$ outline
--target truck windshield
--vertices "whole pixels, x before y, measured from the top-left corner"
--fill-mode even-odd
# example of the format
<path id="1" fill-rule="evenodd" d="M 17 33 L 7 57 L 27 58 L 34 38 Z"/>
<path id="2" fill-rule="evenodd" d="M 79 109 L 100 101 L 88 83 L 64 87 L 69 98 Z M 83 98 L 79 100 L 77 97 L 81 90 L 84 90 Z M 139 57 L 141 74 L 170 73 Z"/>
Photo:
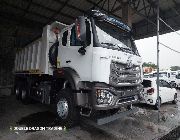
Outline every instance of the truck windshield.
<path id="1" fill-rule="evenodd" d="M 102 21 L 95 20 L 96 29 L 97 33 L 97 35 L 99 42 L 103 48 L 104 47 L 113 49 L 117 49 L 126 52 L 138 55 L 140 54 L 138 52 L 136 46 L 132 38 L 129 33 L 116 26 L 105 21 L 104 20 Z"/>

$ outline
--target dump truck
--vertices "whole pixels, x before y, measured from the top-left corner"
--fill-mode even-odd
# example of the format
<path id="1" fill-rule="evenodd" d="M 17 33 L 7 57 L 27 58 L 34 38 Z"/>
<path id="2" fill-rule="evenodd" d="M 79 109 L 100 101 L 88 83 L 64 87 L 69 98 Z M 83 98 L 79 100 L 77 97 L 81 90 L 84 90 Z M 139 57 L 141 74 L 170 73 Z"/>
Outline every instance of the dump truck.
<path id="1" fill-rule="evenodd" d="M 74 23 L 70 25 L 67 25 L 59 22 L 55 22 L 43 28 L 42 36 L 17 52 L 15 60 L 15 82 L 14 89 L 16 98 L 26 104 L 33 100 L 46 104 L 54 106 L 58 117 L 62 124 L 68 126 L 72 126 L 78 122 L 80 116 L 88 118 L 97 114 L 104 114 L 106 115 L 111 112 L 108 117 L 108 120 L 103 123 L 119 118 L 117 116 L 113 116 L 112 112 L 117 112 L 122 108 L 127 108 L 128 111 L 132 108 L 132 104 L 139 102 L 142 86 L 141 84 L 143 76 L 142 71 L 142 61 L 134 41 L 131 28 L 120 20 L 93 9 L 92 11 L 85 15 L 77 17 Z"/>

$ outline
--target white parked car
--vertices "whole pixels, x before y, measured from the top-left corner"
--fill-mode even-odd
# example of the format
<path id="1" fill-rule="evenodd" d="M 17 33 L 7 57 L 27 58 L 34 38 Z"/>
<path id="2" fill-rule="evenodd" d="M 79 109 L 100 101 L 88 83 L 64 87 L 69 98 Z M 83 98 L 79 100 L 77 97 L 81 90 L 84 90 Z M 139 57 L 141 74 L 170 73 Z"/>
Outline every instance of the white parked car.
<path id="1" fill-rule="evenodd" d="M 157 85 L 156 78 L 148 78 L 143 80 L 142 85 L 144 86 L 143 91 L 143 98 L 141 102 L 144 103 L 151 105 L 154 105 L 156 109 L 158 109 L 157 94 Z M 172 101 L 175 105 L 177 102 L 177 93 L 176 89 L 171 87 L 171 86 L 167 81 L 160 79 L 159 86 L 159 102 L 160 100 L 159 104 L 162 105 L 160 104 L 168 102 Z"/>

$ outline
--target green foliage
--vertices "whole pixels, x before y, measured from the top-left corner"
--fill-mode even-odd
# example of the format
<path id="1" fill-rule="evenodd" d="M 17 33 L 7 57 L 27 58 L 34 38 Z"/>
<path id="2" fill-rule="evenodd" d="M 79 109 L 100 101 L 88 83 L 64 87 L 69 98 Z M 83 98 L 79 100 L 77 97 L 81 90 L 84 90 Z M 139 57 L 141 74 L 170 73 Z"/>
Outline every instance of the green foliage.
<path id="1" fill-rule="evenodd" d="M 157 67 L 158 66 L 151 62 L 144 62 L 143 65 L 143 67 L 150 67 L 156 69 Z"/>
<path id="2" fill-rule="evenodd" d="M 171 71 L 175 71 L 180 70 L 180 66 L 171 66 L 170 69 Z"/>

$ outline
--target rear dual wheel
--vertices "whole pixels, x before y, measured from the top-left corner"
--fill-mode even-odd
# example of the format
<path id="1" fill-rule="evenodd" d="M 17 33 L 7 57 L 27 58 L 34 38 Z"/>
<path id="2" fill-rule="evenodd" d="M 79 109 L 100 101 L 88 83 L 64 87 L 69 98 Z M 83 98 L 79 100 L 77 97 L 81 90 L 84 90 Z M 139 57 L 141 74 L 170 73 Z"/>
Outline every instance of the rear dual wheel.
<path id="1" fill-rule="evenodd" d="M 21 90 L 19 86 L 15 86 L 14 92 L 15 92 L 16 99 L 19 100 L 20 100 L 21 96 Z"/>
<path id="2" fill-rule="evenodd" d="M 15 91 L 15 95 L 17 100 L 21 100 L 23 104 L 28 104 L 30 100 L 29 101 L 28 92 L 29 92 L 27 87 L 19 84 L 20 85 L 16 85 L 14 91 Z"/>
<path id="3" fill-rule="evenodd" d="M 22 87 L 21 96 L 21 100 L 23 104 L 29 104 L 30 103 L 30 99 L 29 96 L 28 98 L 29 94 L 28 88 L 24 87 L 23 89 Z"/>

